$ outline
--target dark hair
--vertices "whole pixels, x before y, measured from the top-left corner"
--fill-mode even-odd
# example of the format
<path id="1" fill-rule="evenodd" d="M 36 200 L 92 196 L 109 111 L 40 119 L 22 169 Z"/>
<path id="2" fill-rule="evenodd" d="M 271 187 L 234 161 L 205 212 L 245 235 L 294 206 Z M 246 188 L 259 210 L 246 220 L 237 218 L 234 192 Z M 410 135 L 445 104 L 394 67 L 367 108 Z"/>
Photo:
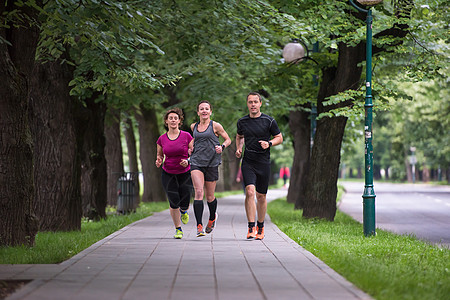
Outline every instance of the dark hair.
<path id="1" fill-rule="evenodd" d="M 199 106 L 204 103 L 208 104 L 210 108 L 211 112 L 212 110 L 212 106 L 210 102 L 206 100 L 203 100 L 199 102 L 197 106 L 197 113 L 199 109 Z"/>
<path id="2" fill-rule="evenodd" d="M 181 109 L 177 107 L 175 107 L 166 111 L 165 115 L 164 116 L 164 126 L 166 130 L 168 130 L 168 126 L 167 126 L 166 122 L 170 113 L 174 113 L 177 114 L 180 120 L 179 128 L 182 124 L 184 119 L 184 115 Z"/>
<path id="3" fill-rule="evenodd" d="M 262 102 L 262 99 L 260 94 L 256 92 L 251 92 L 247 95 L 247 99 L 248 101 L 248 97 L 251 95 L 259 96 L 258 97 L 260 102 Z"/>

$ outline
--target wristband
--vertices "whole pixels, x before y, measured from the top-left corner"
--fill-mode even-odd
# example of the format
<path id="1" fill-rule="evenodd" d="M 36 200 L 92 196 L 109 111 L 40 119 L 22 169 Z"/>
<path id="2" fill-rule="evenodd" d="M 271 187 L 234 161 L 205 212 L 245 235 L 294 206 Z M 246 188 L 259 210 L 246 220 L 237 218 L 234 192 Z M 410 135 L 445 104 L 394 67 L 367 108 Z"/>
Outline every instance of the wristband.
<path id="1" fill-rule="evenodd" d="M 272 146 L 272 142 L 270 141 L 268 143 L 270 148 Z"/>
<path id="2" fill-rule="evenodd" d="M 226 148 L 225 144 L 222 144 L 221 147 L 222 147 L 222 151 Z"/>
<path id="3" fill-rule="evenodd" d="M 189 158 L 188 156 L 187 161 L 190 166 L 190 157 Z"/>

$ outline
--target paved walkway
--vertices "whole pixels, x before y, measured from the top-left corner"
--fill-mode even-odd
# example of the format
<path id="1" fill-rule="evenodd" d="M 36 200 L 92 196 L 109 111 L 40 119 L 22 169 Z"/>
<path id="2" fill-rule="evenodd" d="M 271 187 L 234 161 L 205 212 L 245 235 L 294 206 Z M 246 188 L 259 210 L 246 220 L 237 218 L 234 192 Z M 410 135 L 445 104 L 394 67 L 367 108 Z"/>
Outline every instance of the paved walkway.
<path id="1" fill-rule="evenodd" d="M 450 186 L 419 183 L 403 183 L 399 184 L 395 183 L 379 182 L 375 181 L 374 186 L 376 196 L 375 203 L 375 218 L 376 228 L 389 231 L 401 235 L 412 235 L 421 240 L 432 243 L 439 247 L 450 248 Z M 338 205 L 339 210 L 345 213 L 362 224 L 363 222 L 363 200 L 362 196 L 364 188 L 364 182 L 344 181 L 339 182 L 345 187 L 346 193 Z"/>
<path id="2" fill-rule="evenodd" d="M 191 220 L 183 227 L 184 235 L 182 240 L 173 239 L 174 230 L 168 211 L 160 212 L 126 227 L 98 242 L 67 261 L 57 265 L 0 265 L 0 279 L 23 279 L 34 280 L 6 299 L 109 299 L 180 299 L 184 300 L 221 299 L 278 299 L 371 299 L 368 295 L 358 289 L 310 253 L 302 248 L 283 233 L 267 218 L 265 224 L 266 238 L 260 241 L 246 239 L 247 222 L 243 205 L 243 194 L 219 199 L 218 210 L 219 216 L 216 229 L 208 236 L 196 238 L 195 218 L 190 207 Z M 269 190 L 268 199 L 273 199 L 286 195 L 286 190 Z M 205 205 L 204 220 L 207 220 L 208 209 Z"/>

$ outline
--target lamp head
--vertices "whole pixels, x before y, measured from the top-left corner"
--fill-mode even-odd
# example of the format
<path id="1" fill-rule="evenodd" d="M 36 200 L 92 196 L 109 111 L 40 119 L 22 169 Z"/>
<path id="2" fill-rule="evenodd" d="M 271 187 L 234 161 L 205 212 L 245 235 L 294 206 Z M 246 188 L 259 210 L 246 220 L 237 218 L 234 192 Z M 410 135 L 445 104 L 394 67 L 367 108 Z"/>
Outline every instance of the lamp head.
<path id="1" fill-rule="evenodd" d="M 291 42 L 286 45 L 283 49 L 283 57 L 285 61 L 285 62 L 289 63 L 302 61 L 305 56 L 305 50 L 303 46 L 299 43 L 297 42 Z"/>
<path id="2" fill-rule="evenodd" d="M 384 1 L 382 0 L 355 0 L 359 3 L 366 6 L 372 6 L 380 3 Z"/>

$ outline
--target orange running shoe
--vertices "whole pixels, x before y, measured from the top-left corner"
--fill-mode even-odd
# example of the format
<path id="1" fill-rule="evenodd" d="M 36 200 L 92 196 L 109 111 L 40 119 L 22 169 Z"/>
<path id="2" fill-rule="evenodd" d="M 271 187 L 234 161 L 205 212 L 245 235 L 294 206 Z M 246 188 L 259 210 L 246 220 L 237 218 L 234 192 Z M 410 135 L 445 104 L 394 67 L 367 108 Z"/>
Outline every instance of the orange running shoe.
<path id="1" fill-rule="evenodd" d="M 205 236 L 205 231 L 204 233 L 202 224 L 198 224 L 197 227 L 197 237 Z"/>
<path id="2" fill-rule="evenodd" d="M 248 228 L 248 230 L 247 239 L 251 239 L 256 237 L 256 227 L 250 227 L 252 228 Z"/>
<path id="3" fill-rule="evenodd" d="M 264 227 L 258 227 L 257 233 L 255 239 L 258 240 L 262 240 L 264 237 Z"/>
<path id="4" fill-rule="evenodd" d="M 215 219 L 213 220 L 209 220 L 206 229 L 205 227 L 205 232 L 209 234 L 210 233 L 212 232 L 215 226 L 216 221 L 218 217 L 218 216 L 217 212 L 215 215 Z"/>

